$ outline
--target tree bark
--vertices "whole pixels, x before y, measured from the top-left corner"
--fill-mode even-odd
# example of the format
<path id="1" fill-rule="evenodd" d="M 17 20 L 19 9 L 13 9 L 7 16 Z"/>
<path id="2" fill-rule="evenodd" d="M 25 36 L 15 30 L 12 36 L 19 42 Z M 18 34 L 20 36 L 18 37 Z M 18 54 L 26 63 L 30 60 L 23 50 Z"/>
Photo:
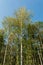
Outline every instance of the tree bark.
<path id="1" fill-rule="evenodd" d="M 40 61 L 40 64 L 43 65 L 42 63 L 41 56 L 39 52 L 39 49 L 38 52 L 39 57 Z"/>
<path id="2" fill-rule="evenodd" d="M 21 65 L 22 65 L 22 41 L 21 43 Z"/>
<path id="3" fill-rule="evenodd" d="M 5 65 L 6 56 L 7 52 L 7 44 L 6 46 L 5 53 L 3 63 L 3 65 Z"/>

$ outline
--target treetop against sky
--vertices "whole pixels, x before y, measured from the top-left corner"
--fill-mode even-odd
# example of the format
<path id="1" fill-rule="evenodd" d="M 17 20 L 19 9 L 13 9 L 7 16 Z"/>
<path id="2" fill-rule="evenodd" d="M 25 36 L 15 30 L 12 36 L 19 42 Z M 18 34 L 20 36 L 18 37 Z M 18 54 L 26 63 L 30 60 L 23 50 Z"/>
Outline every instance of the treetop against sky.
<path id="1" fill-rule="evenodd" d="M 36 21 L 38 20 L 43 21 L 43 0 L 0 0 L 0 26 L 1 28 L 1 23 L 2 19 L 6 16 L 12 16 L 15 10 L 19 9 L 17 8 L 26 7 L 28 11 L 29 9 L 33 14 L 33 19 L 31 20 Z"/>

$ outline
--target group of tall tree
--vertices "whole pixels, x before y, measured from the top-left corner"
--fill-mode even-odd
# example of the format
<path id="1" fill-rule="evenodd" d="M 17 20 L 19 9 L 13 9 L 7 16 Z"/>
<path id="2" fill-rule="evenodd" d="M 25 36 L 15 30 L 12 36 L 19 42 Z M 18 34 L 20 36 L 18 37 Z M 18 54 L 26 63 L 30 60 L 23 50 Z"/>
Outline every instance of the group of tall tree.
<path id="1" fill-rule="evenodd" d="M 7 17 L 3 20 L 2 25 L 3 23 L 3 28 L 4 29 L 0 30 L 0 65 L 43 65 L 43 22 L 40 21 L 36 22 L 32 22 L 31 15 L 29 11 L 28 11 L 24 8 L 20 8 L 19 10 L 15 12 L 14 17 Z"/>

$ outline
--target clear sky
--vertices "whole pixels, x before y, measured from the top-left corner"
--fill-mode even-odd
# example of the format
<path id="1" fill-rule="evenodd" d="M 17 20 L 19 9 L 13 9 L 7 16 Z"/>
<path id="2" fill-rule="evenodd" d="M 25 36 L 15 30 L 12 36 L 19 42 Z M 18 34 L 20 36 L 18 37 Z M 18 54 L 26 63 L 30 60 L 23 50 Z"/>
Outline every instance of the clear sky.
<path id="1" fill-rule="evenodd" d="M 0 27 L 2 27 L 1 22 L 5 16 L 12 16 L 15 10 L 21 7 L 26 7 L 28 11 L 29 9 L 33 14 L 33 21 L 38 21 L 36 20 L 40 21 L 38 20 L 43 21 L 43 0 L 0 0 Z"/>

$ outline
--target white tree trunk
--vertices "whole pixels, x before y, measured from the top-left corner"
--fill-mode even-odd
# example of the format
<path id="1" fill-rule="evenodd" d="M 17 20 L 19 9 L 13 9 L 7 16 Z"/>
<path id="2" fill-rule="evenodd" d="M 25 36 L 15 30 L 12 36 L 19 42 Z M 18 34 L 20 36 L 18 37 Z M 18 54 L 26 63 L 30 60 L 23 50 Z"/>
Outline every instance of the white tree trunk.
<path id="1" fill-rule="evenodd" d="M 42 63 L 41 56 L 39 52 L 39 49 L 38 52 L 39 57 L 40 61 L 40 64 L 43 65 Z"/>
<path id="2" fill-rule="evenodd" d="M 22 19 L 21 22 L 21 41 L 20 39 L 21 43 L 21 65 L 22 65 Z"/>
<path id="3" fill-rule="evenodd" d="M 5 53 L 3 63 L 3 65 L 5 65 L 6 56 L 7 52 L 7 44 L 6 46 Z"/>
<path id="4" fill-rule="evenodd" d="M 21 43 L 21 65 L 22 65 L 22 41 Z"/>

